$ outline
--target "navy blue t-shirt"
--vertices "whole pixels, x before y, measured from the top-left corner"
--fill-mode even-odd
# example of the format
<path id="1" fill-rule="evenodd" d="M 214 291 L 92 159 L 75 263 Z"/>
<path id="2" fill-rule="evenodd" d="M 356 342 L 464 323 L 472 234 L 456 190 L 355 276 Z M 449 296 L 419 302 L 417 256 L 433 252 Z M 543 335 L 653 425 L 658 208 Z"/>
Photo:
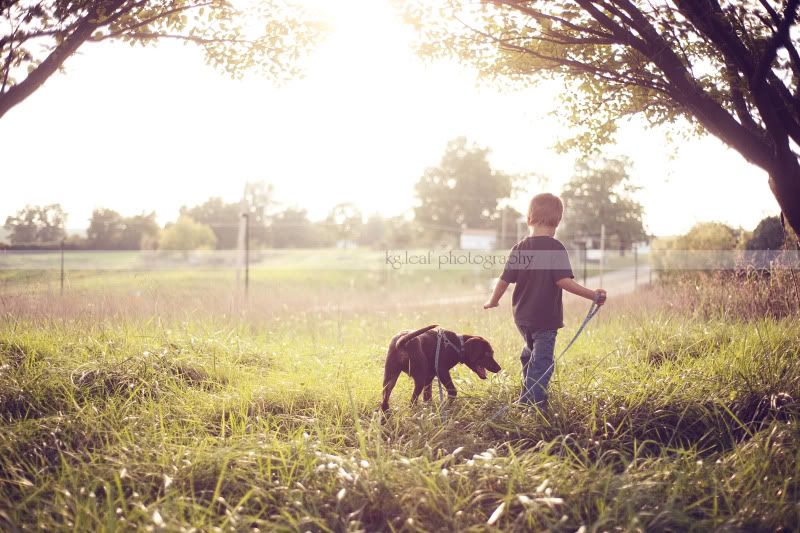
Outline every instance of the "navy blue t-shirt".
<path id="1" fill-rule="evenodd" d="M 557 329 L 563 327 L 562 289 L 555 285 L 557 281 L 564 278 L 574 278 L 568 254 L 562 243 L 554 238 L 546 236 L 530 236 L 517 243 L 511 251 L 501 277 L 504 281 L 515 284 L 512 299 L 514 321 L 520 325 L 537 329 Z"/>

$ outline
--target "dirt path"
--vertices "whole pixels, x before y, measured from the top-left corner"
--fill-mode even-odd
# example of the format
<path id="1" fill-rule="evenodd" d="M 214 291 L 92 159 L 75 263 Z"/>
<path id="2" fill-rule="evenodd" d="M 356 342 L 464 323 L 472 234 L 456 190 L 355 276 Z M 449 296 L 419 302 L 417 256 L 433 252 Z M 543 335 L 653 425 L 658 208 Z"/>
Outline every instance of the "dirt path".
<path id="1" fill-rule="evenodd" d="M 617 270 L 606 274 L 602 277 L 602 282 L 600 276 L 591 276 L 587 278 L 586 286 L 590 288 L 605 288 L 611 297 L 627 294 L 635 291 L 637 287 L 647 285 L 650 281 L 650 270 L 648 266 L 640 266 L 637 274 L 633 268 Z M 397 303 L 401 307 L 431 307 L 472 303 L 485 301 L 491 295 L 488 286 L 485 294 L 477 293 L 409 302 Z M 576 281 L 583 284 L 583 279 L 577 276 Z"/>
<path id="2" fill-rule="evenodd" d="M 648 285 L 650 271 L 648 266 L 639 266 L 638 278 L 633 268 L 614 271 L 604 275 L 601 283 L 600 276 L 592 276 L 587 279 L 586 285 L 590 288 L 606 288 L 611 298 L 633 292 L 636 287 Z M 491 289 L 487 282 L 486 291 L 470 291 L 464 294 L 441 296 L 424 299 L 415 299 L 407 300 L 401 299 L 386 301 L 386 309 L 427 308 L 470 304 L 475 305 L 482 303 L 490 296 Z M 353 311 L 365 309 L 365 304 L 352 304 L 337 302 L 333 304 L 317 305 L 304 310 L 314 312 L 337 310 L 342 311 Z M 374 310 L 376 305 L 372 301 L 367 307 Z M 507 294 L 504 300 L 510 300 L 510 294 Z M 576 281 L 583 283 L 582 278 L 578 277 Z"/>

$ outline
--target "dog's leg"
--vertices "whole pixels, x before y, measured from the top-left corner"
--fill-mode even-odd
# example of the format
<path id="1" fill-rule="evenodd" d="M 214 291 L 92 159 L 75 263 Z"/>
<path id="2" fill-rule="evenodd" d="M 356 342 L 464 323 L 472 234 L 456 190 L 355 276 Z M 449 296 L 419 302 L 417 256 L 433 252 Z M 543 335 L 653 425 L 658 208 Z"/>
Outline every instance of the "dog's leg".
<path id="1" fill-rule="evenodd" d="M 440 374 L 439 378 L 442 384 L 446 389 L 449 397 L 451 398 L 455 398 L 457 394 L 455 386 L 448 370 L 443 370 Z"/>
<path id="2" fill-rule="evenodd" d="M 392 391 L 395 386 L 401 370 L 390 364 L 388 359 L 385 367 L 383 383 L 383 396 L 381 408 L 385 413 L 389 408 L 389 399 Z"/>
<path id="3" fill-rule="evenodd" d="M 430 383 L 429 381 L 424 387 L 423 392 L 423 397 L 424 401 L 429 402 L 432 400 L 432 379 Z"/>
<path id="4" fill-rule="evenodd" d="M 421 380 L 415 379 L 415 383 L 414 388 L 411 399 L 411 403 L 412 405 L 416 403 L 418 398 L 424 387 L 424 383 Z"/>

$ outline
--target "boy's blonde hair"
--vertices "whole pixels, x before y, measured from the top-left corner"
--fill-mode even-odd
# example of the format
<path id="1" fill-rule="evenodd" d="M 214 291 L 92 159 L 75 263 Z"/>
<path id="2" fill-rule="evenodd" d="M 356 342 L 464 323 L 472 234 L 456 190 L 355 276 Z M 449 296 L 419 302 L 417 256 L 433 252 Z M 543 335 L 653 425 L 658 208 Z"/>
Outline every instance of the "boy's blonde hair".
<path id="1" fill-rule="evenodd" d="M 559 197 L 549 193 L 542 193 L 534 196 L 530 203 L 528 213 L 528 224 L 532 226 L 541 225 L 553 227 L 557 227 L 562 218 L 563 212 L 563 203 Z"/>

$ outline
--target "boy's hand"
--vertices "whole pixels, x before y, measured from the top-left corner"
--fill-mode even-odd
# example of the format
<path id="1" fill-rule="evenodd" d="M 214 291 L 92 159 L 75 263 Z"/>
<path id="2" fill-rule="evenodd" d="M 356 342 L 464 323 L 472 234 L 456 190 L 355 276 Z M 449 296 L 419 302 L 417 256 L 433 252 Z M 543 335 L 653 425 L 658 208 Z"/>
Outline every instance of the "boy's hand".
<path id="1" fill-rule="evenodd" d="M 498 307 L 501 298 L 507 288 L 509 284 L 502 279 L 498 279 L 494 287 L 493 292 L 488 301 L 484 304 L 483 308 L 488 309 Z"/>
<path id="2" fill-rule="evenodd" d="M 596 289 L 595 292 L 595 302 L 596 302 L 598 306 L 602 306 L 605 302 L 607 297 L 607 291 L 603 289 Z"/>

